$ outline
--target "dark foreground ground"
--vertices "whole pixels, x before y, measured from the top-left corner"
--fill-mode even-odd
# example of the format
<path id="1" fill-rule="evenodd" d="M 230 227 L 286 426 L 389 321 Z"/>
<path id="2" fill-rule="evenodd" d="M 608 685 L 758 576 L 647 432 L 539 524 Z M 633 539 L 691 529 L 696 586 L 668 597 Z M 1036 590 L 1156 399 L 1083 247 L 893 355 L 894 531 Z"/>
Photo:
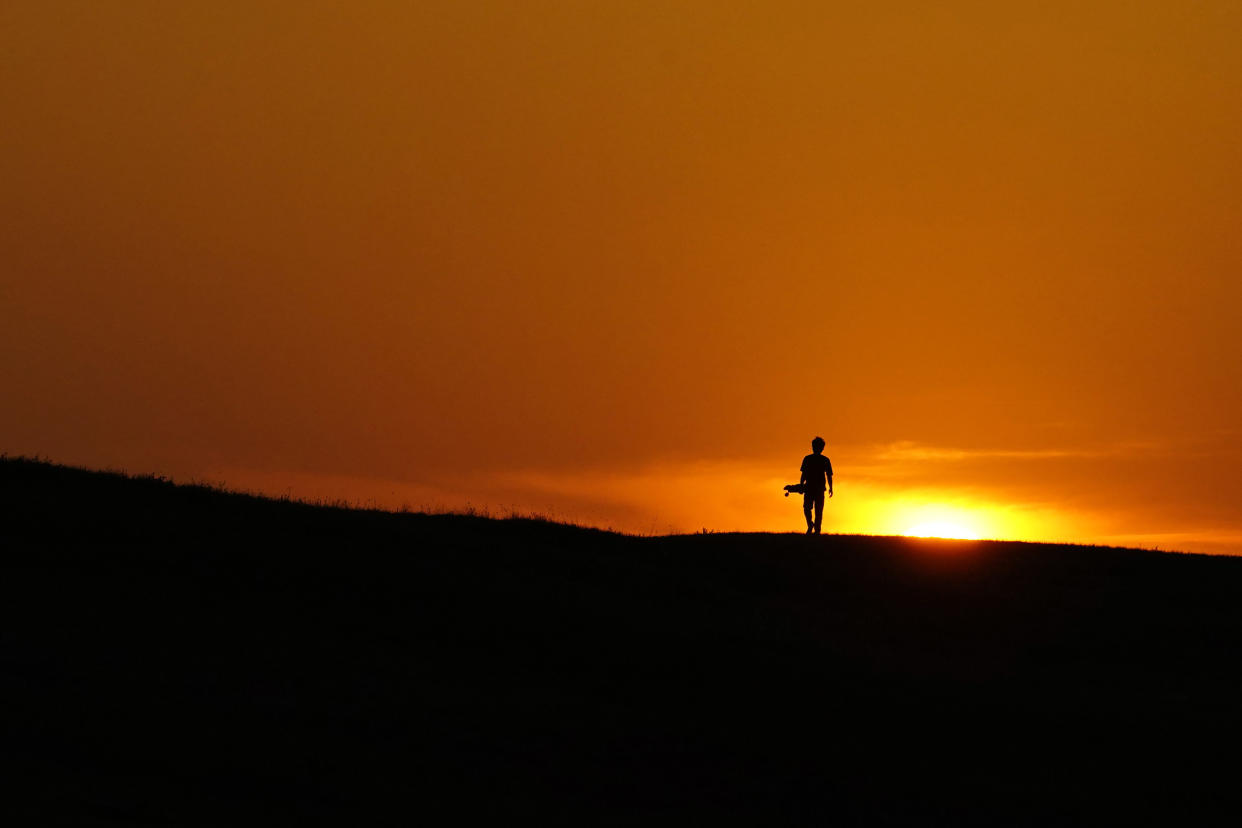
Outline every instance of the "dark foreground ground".
<path id="1" fill-rule="evenodd" d="M 1100 548 L 794 535 L 716 535 L 639 539 L 533 521 L 366 513 L 271 501 L 4 459 L 0 463 L 0 759 L 9 824 L 226 824 L 323 821 L 359 825 L 532 816 L 551 823 L 720 822 L 888 825 L 1236 824 L 1238 817 L 1242 560 Z"/>

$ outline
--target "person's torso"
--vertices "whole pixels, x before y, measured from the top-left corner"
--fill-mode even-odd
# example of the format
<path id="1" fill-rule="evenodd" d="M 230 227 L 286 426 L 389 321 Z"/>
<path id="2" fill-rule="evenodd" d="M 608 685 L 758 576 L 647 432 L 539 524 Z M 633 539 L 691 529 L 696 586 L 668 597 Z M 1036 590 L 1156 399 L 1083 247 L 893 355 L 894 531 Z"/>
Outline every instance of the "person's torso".
<path id="1" fill-rule="evenodd" d="M 808 485 L 817 490 L 823 490 L 826 486 L 826 475 L 831 473 L 831 467 L 830 462 L 826 456 L 819 454 L 810 454 L 805 457 L 801 467 Z"/>

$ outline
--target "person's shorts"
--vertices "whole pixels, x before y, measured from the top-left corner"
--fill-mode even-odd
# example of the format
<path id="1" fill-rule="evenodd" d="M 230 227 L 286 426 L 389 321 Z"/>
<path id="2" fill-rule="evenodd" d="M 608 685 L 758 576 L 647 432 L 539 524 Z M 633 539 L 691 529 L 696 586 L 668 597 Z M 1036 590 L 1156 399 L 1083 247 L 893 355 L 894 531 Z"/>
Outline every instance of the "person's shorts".
<path id="1" fill-rule="evenodd" d="M 803 496 L 804 500 L 804 508 L 808 508 L 813 505 L 817 505 L 822 508 L 825 501 L 825 490 L 821 489 L 816 491 L 806 491 Z"/>

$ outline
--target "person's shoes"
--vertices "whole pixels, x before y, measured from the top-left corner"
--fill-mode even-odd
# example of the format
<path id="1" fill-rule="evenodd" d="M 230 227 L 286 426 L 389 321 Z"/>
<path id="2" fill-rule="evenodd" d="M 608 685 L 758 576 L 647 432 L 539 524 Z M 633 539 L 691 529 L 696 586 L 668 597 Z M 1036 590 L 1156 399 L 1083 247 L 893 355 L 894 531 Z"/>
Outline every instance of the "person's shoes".
<path id="1" fill-rule="evenodd" d="M 806 532 L 807 535 L 811 535 L 814 534 L 814 527 L 808 527 L 807 531 Z"/>

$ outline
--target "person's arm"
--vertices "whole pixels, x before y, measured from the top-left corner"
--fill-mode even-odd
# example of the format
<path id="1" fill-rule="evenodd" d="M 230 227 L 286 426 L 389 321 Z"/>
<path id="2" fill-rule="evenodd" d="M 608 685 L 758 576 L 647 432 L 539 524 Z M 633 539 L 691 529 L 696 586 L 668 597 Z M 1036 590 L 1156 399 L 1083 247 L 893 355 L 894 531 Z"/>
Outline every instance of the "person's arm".
<path id="1" fill-rule="evenodd" d="M 800 476 L 799 485 L 804 485 L 807 481 L 807 464 L 805 458 L 801 465 L 800 472 Z"/>
<path id="2" fill-rule="evenodd" d="M 829 460 L 826 465 L 826 474 L 828 493 L 830 499 L 833 495 L 833 475 L 831 462 Z"/>

